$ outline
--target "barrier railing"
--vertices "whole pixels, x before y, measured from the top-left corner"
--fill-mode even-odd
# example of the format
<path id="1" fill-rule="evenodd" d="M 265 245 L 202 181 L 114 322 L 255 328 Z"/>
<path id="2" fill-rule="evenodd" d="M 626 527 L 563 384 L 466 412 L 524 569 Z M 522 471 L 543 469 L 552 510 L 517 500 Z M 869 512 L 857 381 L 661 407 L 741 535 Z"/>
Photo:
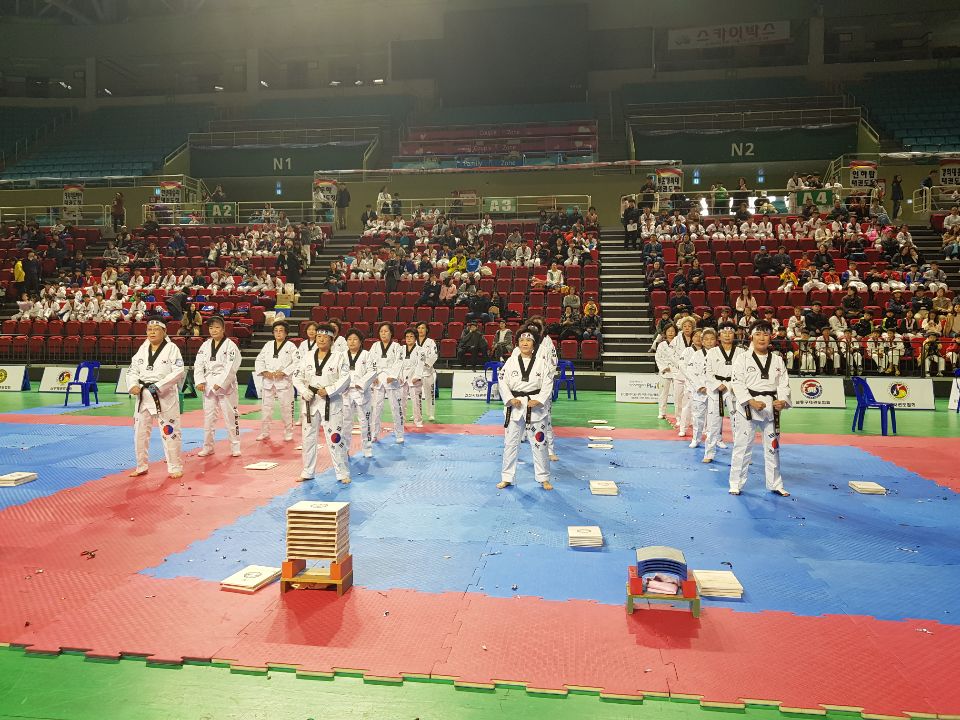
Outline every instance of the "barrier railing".
<path id="1" fill-rule="evenodd" d="M 745 190 L 733 189 L 685 189 L 681 191 L 673 190 L 649 193 L 641 191 L 621 196 L 621 207 L 628 198 L 635 199 L 640 207 L 650 206 L 655 213 L 662 209 L 672 210 L 677 193 L 688 201 L 677 209 L 687 210 L 692 203 L 699 203 L 701 215 L 734 215 L 738 209 L 740 202 L 746 202 L 748 210 L 755 214 L 786 215 L 798 215 L 809 198 L 820 213 L 829 213 L 834 204 L 834 199 L 839 198 L 846 208 L 846 200 L 853 195 L 861 196 L 869 208 L 869 188 L 841 187 L 829 184 L 822 188 L 804 188 L 790 192 L 785 188 L 752 188 Z"/>
<path id="2" fill-rule="evenodd" d="M 42 226 L 52 225 L 59 221 L 65 225 L 70 224 L 77 226 L 106 226 L 110 224 L 110 206 L 89 204 L 82 205 L 0 207 L 0 225 L 9 225 L 19 220 L 25 223 L 35 221 Z"/>
<path id="3" fill-rule="evenodd" d="M 330 223 L 333 219 L 332 208 L 314 209 L 312 201 L 278 201 L 274 202 L 227 202 L 149 203 L 142 206 L 142 223 L 153 221 L 162 226 L 203 225 L 225 224 L 230 225 L 247 225 L 281 221 L 281 215 L 292 223 L 315 222 Z"/>
<path id="4" fill-rule="evenodd" d="M 454 218 L 460 223 L 478 222 L 485 214 L 490 214 L 494 220 L 534 219 L 538 217 L 541 209 L 549 212 L 559 209 L 566 209 L 576 207 L 584 215 L 592 202 L 591 195 L 545 195 L 541 196 L 449 196 L 437 198 L 400 198 L 398 209 L 403 217 L 409 219 L 421 205 L 426 212 L 438 211 L 450 218 Z M 396 214 L 392 204 L 391 213 Z"/>
<path id="5" fill-rule="evenodd" d="M 363 116 L 316 116 L 300 118 L 271 118 L 225 119 L 211 121 L 208 126 L 208 131 L 212 133 L 254 131 L 290 130 L 308 128 L 368 128 L 372 127 L 380 130 L 391 126 L 392 120 L 389 116 L 377 115 L 365 115 Z"/>
<path id="6" fill-rule="evenodd" d="M 712 130 L 791 126 L 857 122 L 863 118 L 859 108 L 836 107 L 795 110 L 778 110 L 673 114 L 629 116 L 628 123 L 631 128 L 641 131 L 646 130 Z"/>
<path id="7" fill-rule="evenodd" d="M 380 129 L 376 127 L 341 127 L 335 128 L 251 130 L 190 133 L 187 142 L 190 147 L 218 147 L 263 146 L 325 143 L 334 142 L 372 141 L 379 138 Z"/>
<path id="8" fill-rule="evenodd" d="M 927 213 L 946 212 L 952 207 L 960 205 L 960 186 L 935 185 L 931 187 L 921 187 L 913 192 L 913 213 Z"/>
<path id="9" fill-rule="evenodd" d="M 683 114 L 702 112 L 735 112 L 765 110 L 794 110 L 829 107 L 848 107 L 853 104 L 843 95 L 827 95 L 823 96 L 807 96 L 764 98 L 749 98 L 745 99 L 733 98 L 722 100 L 695 100 L 676 102 L 626 103 L 625 108 L 628 115 L 653 114 L 661 115 L 670 113 Z"/>
<path id="10" fill-rule="evenodd" d="M 6 190 L 15 189 L 61 189 L 65 183 L 75 182 L 83 185 L 88 188 L 112 188 L 121 189 L 133 187 L 159 187 L 161 181 L 176 181 L 180 182 L 187 197 L 199 199 L 202 195 L 203 187 L 202 181 L 186 175 L 176 174 L 174 175 L 115 176 L 78 176 L 66 178 L 37 177 L 28 179 L 8 180 L 0 180 L 0 189 Z"/>

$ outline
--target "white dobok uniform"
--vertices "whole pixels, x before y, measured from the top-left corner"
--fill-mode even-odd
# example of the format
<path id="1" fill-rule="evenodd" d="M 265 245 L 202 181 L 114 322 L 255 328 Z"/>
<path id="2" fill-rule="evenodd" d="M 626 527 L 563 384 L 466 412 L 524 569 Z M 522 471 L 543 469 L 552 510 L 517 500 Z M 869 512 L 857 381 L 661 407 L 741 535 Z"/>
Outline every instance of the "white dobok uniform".
<path id="1" fill-rule="evenodd" d="M 552 338 L 545 334 L 536 349 L 536 356 L 543 364 L 548 374 L 545 384 L 549 385 L 550 391 L 547 396 L 547 411 L 544 419 L 547 450 L 549 455 L 556 455 L 554 432 L 552 420 L 553 385 L 558 372 L 558 354 Z M 520 355 L 519 346 L 515 346 L 511 354 L 511 359 Z"/>
<path id="2" fill-rule="evenodd" d="M 149 444 L 153 422 L 158 422 L 169 473 L 182 472 L 182 438 L 180 420 L 179 390 L 186 374 L 181 352 L 173 342 L 166 338 L 155 355 L 151 350 L 150 342 L 145 340 L 132 359 L 128 377 L 128 386 L 141 385 L 141 391 L 135 402 L 135 436 L 136 468 L 138 472 L 147 470 L 149 463 Z"/>
<path id="3" fill-rule="evenodd" d="M 241 354 L 235 343 L 229 338 L 223 338 L 219 346 L 215 346 L 211 337 L 202 344 L 197 354 L 194 367 L 194 385 L 204 384 L 205 388 L 202 395 L 204 415 L 204 434 L 203 449 L 212 451 L 214 443 L 214 431 L 218 410 L 221 415 L 231 442 L 231 452 L 240 452 L 237 372 L 241 363 Z"/>
<path id="4" fill-rule="evenodd" d="M 300 357 L 296 345 L 287 339 L 278 348 L 275 340 L 270 340 L 264 346 L 255 360 L 255 373 L 261 376 L 261 387 L 262 409 L 261 435 L 268 436 L 273 416 L 274 403 L 279 402 L 281 419 L 283 423 L 285 439 L 292 438 L 294 393 L 293 375 L 297 368 Z M 263 372 L 283 372 L 286 376 L 279 379 L 264 377 Z"/>
<path id="5" fill-rule="evenodd" d="M 685 429 L 691 425 L 690 409 L 686 400 L 686 378 L 684 373 L 685 351 L 692 347 L 692 339 L 688 344 L 681 333 L 676 336 L 670 344 L 675 356 L 674 364 L 675 370 L 675 375 L 673 379 L 674 393 L 674 407 L 677 427 L 680 431 L 681 436 L 685 433 Z"/>
<path id="6" fill-rule="evenodd" d="M 422 343 L 418 343 L 421 349 L 423 366 L 422 383 L 420 389 L 422 400 L 428 416 L 432 420 L 435 416 L 435 389 L 437 376 L 435 365 L 439 357 L 436 341 L 428 337 Z"/>
<path id="7" fill-rule="evenodd" d="M 726 413 L 731 419 L 731 431 L 735 436 L 737 424 L 736 404 L 731 384 L 732 378 L 732 366 L 737 357 L 745 352 L 743 348 L 734 344 L 730 354 L 726 354 L 720 344 L 708 350 L 707 360 L 706 379 L 708 391 L 707 418 L 706 428 L 707 436 L 704 457 L 712 459 L 722 438 L 723 418 Z M 727 390 L 721 393 L 718 388 L 723 384 Z"/>
<path id="8" fill-rule="evenodd" d="M 422 386 L 424 369 L 423 350 L 419 345 L 415 344 L 412 349 L 408 349 L 405 345 L 401 345 L 401 366 L 398 391 L 401 407 L 406 411 L 408 399 L 412 400 L 414 421 L 417 427 L 422 427 L 423 405 Z"/>
<path id="9" fill-rule="evenodd" d="M 371 434 L 374 441 L 378 440 L 381 429 L 384 400 L 388 398 L 393 416 L 394 433 L 397 442 L 404 442 L 404 416 L 400 398 L 399 382 L 403 352 L 399 344 L 392 342 L 385 348 L 379 339 L 369 350 L 371 366 L 377 373 L 371 392 L 372 407 L 371 412 Z M 388 384 L 388 378 L 393 378 L 394 382 Z"/>
<path id="10" fill-rule="evenodd" d="M 732 386 L 736 401 L 737 423 L 729 479 L 730 490 L 739 492 L 747 481 L 750 453 L 757 432 L 761 432 L 764 449 L 764 461 L 766 488 L 771 491 L 784 490 L 780 469 L 779 444 L 779 430 L 773 407 L 773 400 L 784 400 L 788 409 L 791 401 L 788 373 L 781 357 L 771 351 L 761 358 L 751 350 L 747 350 L 735 359 L 732 366 Z M 763 410 L 754 410 L 747 405 L 750 399 L 758 399 L 766 404 Z"/>
<path id="11" fill-rule="evenodd" d="M 707 364 L 707 350 L 703 348 L 699 350 L 691 347 L 685 354 L 686 358 L 683 369 L 686 380 L 687 401 L 689 405 L 692 423 L 692 441 L 698 445 L 703 438 L 706 423 L 707 407 L 709 395 L 709 389 L 706 376 Z M 703 393 L 698 392 L 701 387 L 708 389 Z"/>
<path id="12" fill-rule="evenodd" d="M 534 355 L 528 361 L 519 354 L 510 357 L 499 372 L 499 391 L 505 407 L 504 455 L 502 465 L 502 482 L 513 484 L 521 439 L 525 434 L 533 455 L 535 478 L 541 484 L 550 480 L 549 450 L 547 444 L 547 429 L 550 411 L 548 401 L 553 391 L 552 367 L 540 355 Z M 531 399 L 539 401 L 541 405 L 531 408 L 528 404 Z M 513 407 L 510 401 L 516 398 L 521 401 L 520 407 Z"/>
<path id="13" fill-rule="evenodd" d="M 361 349 L 355 356 L 347 350 L 348 368 L 351 376 L 350 385 L 344 394 L 345 410 L 345 427 L 351 426 L 355 416 L 359 424 L 364 457 L 372 457 L 371 412 L 371 385 L 377 373 L 373 367 L 370 354 L 367 350 Z"/>
<path id="14" fill-rule="evenodd" d="M 300 477 L 307 479 L 315 477 L 319 434 L 322 430 L 337 479 L 341 481 L 349 479 L 348 448 L 350 428 L 345 428 L 345 418 L 343 410 L 343 394 L 349 386 L 351 378 L 347 358 L 343 353 L 331 351 L 320 359 L 318 349 L 301 357 L 292 381 L 302 398 L 301 422 L 303 469 Z M 324 389 L 327 397 L 319 396 L 316 391 Z"/>

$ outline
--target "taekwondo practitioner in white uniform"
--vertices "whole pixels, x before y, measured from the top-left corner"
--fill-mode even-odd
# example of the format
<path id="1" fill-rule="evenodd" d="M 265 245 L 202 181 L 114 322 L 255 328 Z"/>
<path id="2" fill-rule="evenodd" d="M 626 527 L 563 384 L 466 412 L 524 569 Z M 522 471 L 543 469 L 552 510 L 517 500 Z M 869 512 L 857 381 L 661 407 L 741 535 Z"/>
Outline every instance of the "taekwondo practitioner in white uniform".
<path id="1" fill-rule="evenodd" d="M 727 445 L 722 440 L 723 417 L 728 414 L 731 419 L 731 431 L 735 436 L 737 422 L 736 405 L 731 386 L 732 365 L 735 359 L 744 353 L 744 349 L 735 344 L 736 327 L 731 321 L 720 324 L 719 331 L 720 344 L 708 351 L 706 376 L 709 395 L 707 410 L 707 436 L 703 463 L 711 463 L 714 459 L 717 448 L 726 449 Z"/>
<path id="2" fill-rule="evenodd" d="M 313 352 L 302 356 L 293 378 L 294 384 L 303 399 L 301 425 L 303 466 L 300 481 L 308 481 L 313 479 L 316 469 L 318 442 L 318 435 L 323 432 L 330 457 L 338 482 L 345 484 L 350 484 L 347 441 L 350 435 L 350 427 L 344 428 L 343 395 L 350 385 L 351 377 L 347 357 L 344 353 L 332 350 L 335 331 L 331 325 L 318 325 L 317 336 L 317 345 Z"/>
<path id="3" fill-rule="evenodd" d="M 241 354 L 235 343 L 225 336 L 225 322 L 221 316 L 215 315 L 208 319 L 209 340 L 204 342 L 197 353 L 194 368 L 195 387 L 202 395 L 204 415 L 204 436 L 203 447 L 197 456 L 204 457 L 213 454 L 215 426 L 218 413 L 222 416 L 231 444 L 231 455 L 238 458 L 241 454 L 239 432 L 239 397 L 237 373 L 241 363 Z"/>
<path id="4" fill-rule="evenodd" d="M 686 359 L 686 351 L 692 347 L 692 336 L 695 325 L 693 319 L 684 319 L 681 324 L 681 330 L 671 343 L 676 358 L 675 363 L 677 369 L 674 381 L 676 427 L 678 428 L 678 436 L 683 437 L 686 433 L 686 429 L 691 423 L 690 409 L 686 401 L 686 378 L 684 372 L 684 367 Z"/>
<path id="5" fill-rule="evenodd" d="M 299 367 L 300 362 L 305 355 L 313 352 L 316 347 L 316 341 L 318 322 L 310 320 L 303 327 L 303 339 L 297 349 L 298 354 L 297 367 Z M 302 412 L 294 412 L 294 423 L 299 426 L 302 416 Z"/>
<path id="6" fill-rule="evenodd" d="M 435 391 L 437 375 L 435 365 L 439 356 L 436 342 L 428 336 L 428 324 L 420 321 L 417 325 L 418 343 L 422 351 L 423 369 L 423 381 L 421 387 L 421 393 L 423 402 L 428 411 L 428 417 L 431 422 L 435 421 Z"/>
<path id="7" fill-rule="evenodd" d="M 361 436 L 363 455 L 368 458 L 373 456 L 371 430 L 371 385 L 377 374 L 373 366 L 370 353 L 362 347 L 364 338 L 358 330 L 351 329 L 346 335 L 348 364 L 351 377 L 350 386 L 344 395 L 345 409 L 344 427 L 351 427 L 355 415 L 359 425 Z"/>
<path id="8" fill-rule="evenodd" d="M 551 490 L 549 457 L 546 442 L 547 417 L 551 411 L 547 401 L 553 390 L 552 367 L 545 359 L 535 352 L 538 342 L 536 329 L 533 325 L 523 328 L 518 339 L 519 353 L 511 355 L 501 369 L 499 375 L 499 391 L 505 407 L 504 451 L 501 480 L 497 487 L 502 489 L 514 484 L 518 454 L 522 436 L 526 435 L 533 455 L 535 478 L 544 490 Z"/>
<path id="9" fill-rule="evenodd" d="M 405 411 L 408 398 L 412 400 L 414 421 L 417 428 L 423 428 L 422 416 L 423 404 L 422 388 L 424 365 L 422 348 L 418 344 L 417 332 L 411 328 L 404 332 L 404 343 L 401 350 L 402 354 L 398 393 L 399 393 L 401 406 Z"/>
<path id="10" fill-rule="evenodd" d="M 294 392 L 292 377 L 298 365 L 299 355 L 296 345 L 287 339 L 288 329 L 286 321 L 280 320 L 273 324 L 274 340 L 267 342 L 258 355 L 255 362 L 255 373 L 261 377 L 262 416 L 261 432 L 255 440 L 260 441 L 268 439 L 273 415 L 274 402 L 279 402 L 281 416 L 284 428 L 284 441 L 293 440 L 293 414 Z"/>
<path id="11" fill-rule="evenodd" d="M 164 321 L 152 318 L 147 325 L 147 338 L 133 357 L 128 375 L 129 394 L 136 398 L 136 408 L 134 416 L 136 467 L 130 474 L 131 478 L 148 472 L 149 458 L 149 444 L 153 422 L 158 423 L 170 478 L 180 478 L 183 474 L 179 395 L 180 386 L 185 378 L 186 373 L 181 353 L 178 347 L 167 339 Z"/>
<path id="12" fill-rule="evenodd" d="M 735 359 L 732 366 L 731 383 L 736 401 L 738 417 L 729 478 L 729 493 L 735 495 L 740 494 L 748 476 L 750 452 L 757 432 L 762 433 L 766 486 L 768 490 L 783 497 L 790 496 L 784 487 L 780 471 L 779 442 L 779 417 L 781 411 L 791 406 L 788 372 L 781 357 L 768 349 L 772 328 L 768 322 L 760 321 L 753 326 L 751 347 Z"/>
<path id="13" fill-rule="evenodd" d="M 377 373 L 372 386 L 371 433 L 374 443 L 378 440 L 381 428 L 384 400 L 389 399 L 390 405 L 394 420 L 393 426 L 396 443 L 400 444 L 404 443 L 404 422 L 403 409 L 400 402 L 398 382 L 400 375 L 403 350 L 393 339 L 393 326 L 387 322 L 379 324 L 378 333 L 379 339 L 369 350 L 370 358 L 373 368 Z"/>
<path id="14" fill-rule="evenodd" d="M 555 344 L 550 336 L 546 332 L 546 326 L 543 318 L 536 316 L 528 319 L 528 325 L 533 327 L 539 340 L 536 349 L 536 357 L 542 361 L 549 373 L 548 383 L 551 390 L 546 402 L 547 408 L 544 419 L 547 450 L 549 461 L 559 461 L 555 448 L 555 442 L 552 418 L 553 385 L 558 371 L 558 357 Z M 515 357 L 520 354 L 519 345 L 513 349 L 511 357 Z M 522 439 L 526 442 L 526 435 L 522 435 Z"/>
<path id="15" fill-rule="evenodd" d="M 694 448 L 698 447 L 705 431 L 708 396 L 706 373 L 707 363 L 707 352 L 715 341 L 715 334 L 709 332 L 711 345 L 707 346 L 706 331 L 696 330 L 692 337 L 693 344 L 690 350 L 686 352 L 686 360 L 683 370 L 686 381 L 687 400 L 690 408 L 692 424 L 692 437 L 689 447 Z"/>
<path id="16" fill-rule="evenodd" d="M 674 325 L 670 325 L 665 328 L 664 337 L 656 347 L 655 359 L 660 377 L 659 386 L 659 408 L 658 419 L 666 419 L 667 406 L 677 373 L 676 358 L 670 342 L 677 336 L 677 330 Z"/>
<path id="17" fill-rule="evenodd" d="M 341 321 L 337 318 L 329 318 L 327 324 L 331 326 L 335 333 L 334 339 L 331 349 L 334 352 L 346 353 L 347 349 L 347 344 L 346 340 L 340 333 L 342 326 Z"/>

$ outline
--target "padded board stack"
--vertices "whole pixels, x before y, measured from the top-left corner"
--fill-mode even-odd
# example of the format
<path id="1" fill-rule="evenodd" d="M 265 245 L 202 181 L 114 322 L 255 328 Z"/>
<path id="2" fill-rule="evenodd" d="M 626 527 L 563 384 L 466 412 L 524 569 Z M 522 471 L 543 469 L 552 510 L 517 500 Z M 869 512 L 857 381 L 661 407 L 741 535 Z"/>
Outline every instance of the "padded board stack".
<path id="1" fill-rule="evenodd" d="M 281 593 L 293 589 L 318 589 L 333 586 L 340 595 L 352 584 L 352 557 L 349 552 L 349 502 L 327 502 L 301 501 L 287 509 L 287 545 L 286 560 L 283 564 L 281 578 Z M 307 569 L 307 561 L 317 564 Z M 329 567 L 319 565 L 325 561 L 329 562 Z"/>

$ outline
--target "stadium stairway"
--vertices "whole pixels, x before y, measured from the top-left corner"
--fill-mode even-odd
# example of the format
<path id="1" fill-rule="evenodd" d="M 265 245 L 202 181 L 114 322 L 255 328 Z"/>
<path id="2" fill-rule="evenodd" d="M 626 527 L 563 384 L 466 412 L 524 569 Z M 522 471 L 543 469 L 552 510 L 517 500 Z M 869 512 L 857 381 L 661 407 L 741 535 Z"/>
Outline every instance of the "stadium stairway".
<path id="1" fill-rule="evenodd" d="M 639 250 L 622 250 L 623 235 L 620 229 L 602 231 L 602 267 L 600 276 L 604 341 L 602 359 L 604 372 L 656 372 L 653 355 L 649 350 L 653 335 L 652 328 L 651 308 L 645 286 L 644 269 Z"/>
<path id="2" fill-rule="evenodd" d="M 914 242 L 925 262 L 937 261 L 947 276 L 947 285 L 956 292 L 960 287 L 960 260 L 944 260 L 942 248 L 942 234 L 934 229 L 917 227 L 911 230 Z"/>

